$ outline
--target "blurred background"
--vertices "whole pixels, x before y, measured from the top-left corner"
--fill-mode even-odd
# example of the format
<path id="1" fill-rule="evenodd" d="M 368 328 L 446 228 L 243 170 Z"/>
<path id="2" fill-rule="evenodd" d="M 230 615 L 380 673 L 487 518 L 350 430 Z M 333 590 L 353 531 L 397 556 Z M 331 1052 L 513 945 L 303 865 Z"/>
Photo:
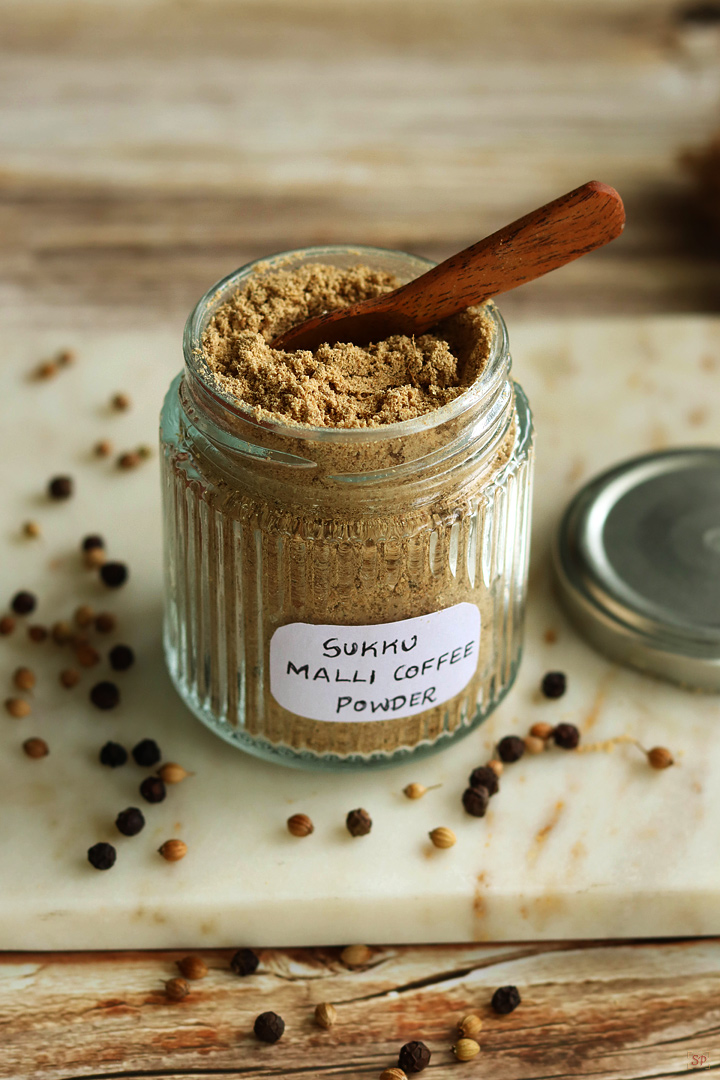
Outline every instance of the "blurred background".
<path id="1" fill-rule="evenodd" d="M 0 1 L 0 302 L 5 316 L 71 326 L 88 319 L 129 327 L 148 319 L 181 320 L 211 282 L 253 257 L 295 246 L 330 241 L 352 241 L 401 248 L 440 259 L 549 199 L 593 177 L 616 185 L 627 202 L 626 235 L 609 247 L 503 299 L 503 309 L 512 319 L 577 314 L 720 311 L 720 248 L 712 222 L 720 219 L 720 146 L 712 141 L 720 125 L 720 2 L 679 4 L 655 0 L 340 0 L 104 0 Z"/>

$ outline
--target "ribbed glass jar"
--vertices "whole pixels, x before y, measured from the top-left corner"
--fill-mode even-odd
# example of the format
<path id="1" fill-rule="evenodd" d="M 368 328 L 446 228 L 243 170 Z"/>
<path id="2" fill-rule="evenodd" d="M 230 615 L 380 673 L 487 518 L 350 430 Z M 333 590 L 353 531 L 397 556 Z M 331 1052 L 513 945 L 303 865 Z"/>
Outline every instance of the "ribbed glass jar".
<path id="1" fill-rule="evenodd" d="M 165 652 L 172 679 L 188 707 L 220 736 L 255 755 L 299 767 L 336 769 L 395 764 L 410 756 L 433 752 L 473 730 L 500 701 L 513 683 L 520 659 L 528 564 L 533 453 L 531 415 L 522 390 L 511 381 L 507 331 L 498 310 L 488 305 L 493 331 L 491 354 L 479 378 L 452 402 L 418 418 L 376 428 L 303 427 L 262 418 L 216 386 L 202 351 L 202 335 L 214 312 L 252 274 L 281 264 L 287 270 L 311 262 L 348 267 L 362 263 L 409 281 L 433 264 L 405 253 L 373 248 L 332 246 L 304 249 L 245 266 L 213 287 L 191 312 L 184 338 L 185 370 L 170 386 L 161 417 L 165 550 Z"/>

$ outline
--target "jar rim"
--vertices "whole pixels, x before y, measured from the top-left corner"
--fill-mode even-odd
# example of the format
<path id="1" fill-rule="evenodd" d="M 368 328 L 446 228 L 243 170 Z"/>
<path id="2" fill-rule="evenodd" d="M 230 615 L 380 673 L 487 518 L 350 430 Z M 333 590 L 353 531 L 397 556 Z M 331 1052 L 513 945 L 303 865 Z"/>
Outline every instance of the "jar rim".
<path id="1" fill-rule="evenodd" d="M 369 442 L 399 438 L 430 430 L 458 418 L 476 406 L 495 389 L 498 378 L 502 379 L 509 346 L 507 328 L 501 313 L 491 300 L 487 305 L 487 312 L 494 329 L 489 357 L 478 378 L 458 396 L 446 404 L 416 417 L 377 427 L 344 428 L 291 423 L 259 414 L 256 408 L 233 396 L 218 386 L 205 356 L 202 340 L 206 327 L 217 309 L 247 279 L 258 269 L 271 270 L 292 259 L 327 257 L 338 255 L 397 259 L 417 264 L 419 276 L 436 265 L 432 260 L 398 250 L 358 244 L 331 244 L 292 249 L 257 258 L 233 271 L 213 284 L 198 301 L 188 316 L 183 333 L 183 350 L 186 367 L 215 402 L 249 423 L 281 437 L 332 443 Z"/>

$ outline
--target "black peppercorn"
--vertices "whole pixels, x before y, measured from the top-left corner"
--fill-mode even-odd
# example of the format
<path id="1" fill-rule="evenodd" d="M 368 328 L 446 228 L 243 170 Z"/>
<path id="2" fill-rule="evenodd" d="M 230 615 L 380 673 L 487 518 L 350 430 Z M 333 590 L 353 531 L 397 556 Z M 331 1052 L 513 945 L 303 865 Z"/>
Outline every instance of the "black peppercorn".
<path id="1" fill-rule="evenodd" d="M 275 1043 L 280 1039 L 284 1032 L 285 1028 L 285 1024 L 282 1018 L 277 1014 L 271 1011 L 259 1015 L 255 1021 L 254 1026 L 254 1032 L 257 1038 L 268 1043 Z"/>
<path id="2" fill-rule="evenodd" d="M 88 859 L 92 866 L 99 870 L 106 870 L 111 868 L 114 864 L 116 860 L 116 849 L 109 843 L 100 842 L 92 846 L 88 851 Z"/>
<path id="3" fill-rule="evenodd" d="M 145 824 L 145 820 L 144 816 L 139 808 L 130 807 L 118 814 L 115 823 L 119 832 L 126 836 L 134 836 L 141 832 Z"/>
<path id="4" fill-rule="evenodd" d="M 15 614 L 24 615 L 31 613 L 35 608 L 37 603 L 36 598 L 32 593 L 23 590 L 16 593 L 11 602 L 11 607 Z"/>
<path id="5" fill-rule="evenodd" d="M 118 562 L 105 562 L 100 569 L 100 576 L 103 582 L 109 587 L 116 588 L 121 586 L 126 582 L 129 572 L 125 564 Z"/>
<path id="6" fill-rule="evenodd" d="M 72 478 L 67 476 L 59 476 L 52 479 L 48 485 L 48 493 L 51 498 L 58 500 L 62 500 L 70 498 L 73 494 L 74 486 Z"/>
<path id="7" fill-rule="evenodd" d="M 520 994 L 515 986 L 511 985 L 498 988 L 493 994 L 491 1002 L 492 1007 L 495 1012 L 501 1014 L 509 1014 L 517 1008 L 521 1001 Z"/>
<path id="8" fill-rule="evenodd" d="M 92 534 L 85 537 L 82 542 L 81 547 L 82 551 L 86 552 L 95 549 L 103 549 L 105 546 L 105 541 L 100 535 Z"/>
<path id="9" fill-rule="evenodd" d="M 155 741 L 151 739 L 144 739 L 135 746 L 132 750 L 132 755 L 135 761 L 139 766 L 146 767 L 151 767 L 157 764 L 161 760 L 162 756 L 160 749 Z"/>
<path id="10" fill-rule="evenodd" d="M 498 779 L 494 771 L 487 766 L 482 766 L 473 770 L 468 781 L 470 787 L 485 787 L 491 797 L 499 791 L 499 784 Z"/>
<path id="11" fill-rule="evenodd" d="M 108 656 L 110 666 L 116 671 L 125 671 L 133 665 L 135 658 L 133 650 L 128 645 L 118 644 L 112 648 Z"/>
<path id="12" fill-rule="evenodd" d="M 568 723 L 561 723 L 553 729 L 552 737 L 557 746 L 567 750 L 575 749 L 578 745 L 580 740 L 580 732 L 576 726 Z"/>
<path id="13" fill-rule="evenodd" d="M 421 1072 L 428 1066 L 431 1056 L 431 1052 L 423 1042 L 419 1041 L 411 1041 L 403 1046 L 400 1051 L 398 1059 L 398 1065 L 405 1073 L 410 1074 Z"/>
<path id="14" fill-rule="evenodd" d="M 353 837 L 357 837 L 366 835 L 370 833 L 372 828 L 372 819 L 366 810 L 359 808 L 348 813 L 346 820 L 346 826 L 348 830 Z"/>
<path id="15" fill-rule="evenodd" d="M 464 792 L 462 798 L 463 805 L 467 813 L 473 816 L 479 817 L 483 817 L 486 812 L 490 797 L 488 789 L 482 786 L 476 787 L 468 787 Z"/>
<path id="16" fill-rule="evenodd" d="M 146 778 L 141 784 L 139 789 L 142 796 L 148 803 L 158 803 L 163 801 L 166 796 L 166 788 L 164 782 L 158 777 L 151 777 Z"/>
<path id="17" fill-rule="evenodd" d="M 109 741 L 102 747 L 99 757 L 101 764 L 114 768 L 124 765 L 127 762 L 128 756 L 127 752 L 122 745 Z"/>
<path id="18" fill-rule="evenodd" d="M 517 736 L 510 735 L 505 737 L 499 742 L 497 747 L 498 755 L 503 762 L 510 763 L 517 761 L 522 757 L 525 751 L 525 744 L 523 739 Z"/>
<path id="19" fill-rule="evenodd" d="M 552 671 L 545 674 L 542 680 L 541 687 L 542 694 L 547 698 L 552 699 L 557 699 L 563 696 L 566 690 L 567 682 L 566 676 L 563 672 Z"/>
<path id="20" fill-rule="evenodd" d="M 90 700 L 96 707 L 102 710 L 109 710 L 117 706 L 120 700 L 120 693 L 118 687 L 113 683 L 109 681 L 101 681 L 94 686 L 90 692 Z"/>
<path id="21" fill-rule="evenodd" d="M 247 976 L 253 974 L 256 970 L 259 964 L 259 958 L 255 952 L 249 948 L 240 948 L 233 956 L 230 962 L 230 966 L 234 973 L 240 976 Z"/>

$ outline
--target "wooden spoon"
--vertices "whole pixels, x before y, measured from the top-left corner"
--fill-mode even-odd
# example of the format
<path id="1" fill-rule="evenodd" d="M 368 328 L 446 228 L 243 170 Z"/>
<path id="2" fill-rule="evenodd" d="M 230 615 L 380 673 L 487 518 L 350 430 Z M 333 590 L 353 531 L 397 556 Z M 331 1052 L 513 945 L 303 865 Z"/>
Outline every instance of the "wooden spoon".
<path id="1" fill-rule="evenodd" d="M 314 349 L 324 343 L 350 342 L 363 345 L 397 334 L 418 336 L 441 320 L 555 269 L 611 241 L 622 232 L 625 222 L 624 208 L 619 194 L 610 186 L 597 181 L 592 181 L 535 210 L 448 259 L 398 289 L 308 320 L 292 328 L 272 341 L 272 347 L 285 350 Z"/>

